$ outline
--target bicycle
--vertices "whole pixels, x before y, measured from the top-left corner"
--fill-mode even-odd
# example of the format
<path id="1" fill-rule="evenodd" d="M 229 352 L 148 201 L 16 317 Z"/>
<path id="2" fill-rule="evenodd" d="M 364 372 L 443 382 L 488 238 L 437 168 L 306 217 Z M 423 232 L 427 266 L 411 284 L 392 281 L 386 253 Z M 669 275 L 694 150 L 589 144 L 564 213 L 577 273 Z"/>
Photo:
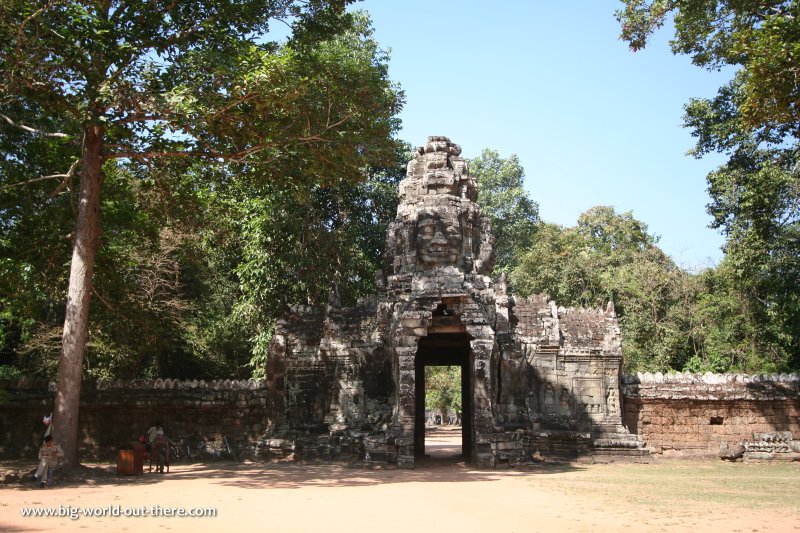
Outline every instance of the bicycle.
<path id="1" fill-rule="evenodd" d="M 170 440 L 170 449 L 171 453 L 175 453 L 174 457 L 179 458 L 175 460 L 186 458 L 193 463 L 199 458 L 201 445 L 195 435 L 184 435 L 176 437 L 177 441 Z"/>
<path id="2" fill-rule="evenodd" d="M 233 437 L 225 435 L 216 439 L 205 439 L 196 435 L 186 435 L 176 437 L 177 442 L 170 441 L 170 450 L 176 450 L 174 457 L 186 457 L 193 463 L 197 462 L 209 457 L 212 462 L 225 456 L 236 462 L 241 462 L 247 453 L 252 450 L 245 446 L 240 449 L 235 443 Z"/>
<path id="3" fill-rule="evenodd" d="M 195 463 L 204 461 L 210 456 L 212 462 L 222 455 L 222 451 L 215 441 L 206 439 L 201 436 L 194 434 L 177 436 L 178 443 L 175 445 L 181 456 L 187 458 L 190 462 Z"/>
<path id="4" fill-rule="evenodd" d="M 218 440 L 210 441 L 212 448 L 212 461 L 221 458 L 225 454 L 237 463 L 241 463 L 249 450 L 248 446 L 240 449 L 235 443 L 230 435 L 224 435 Z"/>
<path id="5" fill-rule="evenodd" d="M 250 442 L 248 441 L 242 445 L 236 453 L 236 458 L 237 462 L 242 462 L 247 459 L 251 460 L 255 460 L 257 456 L 257 442 Z"/>

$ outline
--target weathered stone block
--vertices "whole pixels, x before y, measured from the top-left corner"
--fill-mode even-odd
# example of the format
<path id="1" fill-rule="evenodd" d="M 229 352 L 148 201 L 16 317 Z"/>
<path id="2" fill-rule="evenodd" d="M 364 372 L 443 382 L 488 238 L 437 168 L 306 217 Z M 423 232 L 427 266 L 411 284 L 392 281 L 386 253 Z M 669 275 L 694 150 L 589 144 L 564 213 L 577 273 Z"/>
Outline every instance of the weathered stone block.
<path id="1" fill-rule="evenodd" d="M 415 465 L 414 455 L 396 455 L 397 466 L 400 468 L 409 469 L 414 469 Z"/>

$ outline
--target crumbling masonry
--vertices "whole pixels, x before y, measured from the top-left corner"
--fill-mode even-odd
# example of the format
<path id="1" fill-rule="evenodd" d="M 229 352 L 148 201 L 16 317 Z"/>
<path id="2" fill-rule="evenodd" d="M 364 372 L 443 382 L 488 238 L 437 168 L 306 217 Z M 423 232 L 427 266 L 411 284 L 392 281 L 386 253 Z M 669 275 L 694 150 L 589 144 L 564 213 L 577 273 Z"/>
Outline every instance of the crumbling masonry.
<path id="1" fill-rule="evenodd" d="M 140 435 L 155 419 L 163 420 L 170 436 L 195 434 L 209 439 L 229 435 L 259 444 L 257 460 L 333 460 L 412 467 L 424 450 L 424 366 L 440 364 L 457 365 L 462 369 L 463 452 L 473 464 L 483 467 L 523 464 L 533 458 L 645 458 L 647 453 L 712 456 L 736 459 L 800 460 L 800 378 L 796 375 L 751 376 L 745 375 L 640 374 L 620 380 L 621 352 L 618 325 L 612 308 L 594 311 L 559 308 L 545 297 L 517 298 L 507 293 L 504 282 L 491 280 L 493 245 L 490 224 L 475 205 L 477 190 L 457 147 L 444 137 L 432 137 L 411 162 L 400 190 L 401 203 L 388 235 L 386 276 L 378 276 L 379 294 L 349 309 L 332 302 L 327 308 L 295 308 L 281 321 L 274 336 L 268 366 L 268 381 L 185 381 L 166 379 L 84 383 L 81 394 L 79 447 L 82 458 L 113 458 L 119 447 Z M 52 410 L 55 383 L 24 379 L 0 384 L 0 458 L 36 457 L 44 429 L 40 418 Z"/>
<path id="2" fill-rule="evenodd" d="M 566 309 L 542 296 L 519 298 L 507 293 L 505 282 L 491 280 L 495 244 L 488 218 L 478 210 L 476 184 L 460 154 L 460 147 L 445 137 L 429 137 L 426 146 L 418 149 L 400 186 L 400 203 L 396 218 L 389 227 L 386 250 L 387 275 L 378 274 L 379 294 L 347 309 L 333 303 L 324 309 L 296 307 L 279 323 L 271 344 L 267 373 L 271 434 L 302 445 L 309 456 L 315 445 L 330 457 L 358 448 L 366 461 L 412 467 L 424 450 L 424 369 L 426 365 L 456 365 L 462 368 L 464 455 L 477 467 L 525 463 L 533 454 L 571 458 L 583 454 L 639 457 L 644 454 L 640 441 L 622 426 L 620 392 L 621 350 L 619 329 L 613 306 L 600 310 Z"/>

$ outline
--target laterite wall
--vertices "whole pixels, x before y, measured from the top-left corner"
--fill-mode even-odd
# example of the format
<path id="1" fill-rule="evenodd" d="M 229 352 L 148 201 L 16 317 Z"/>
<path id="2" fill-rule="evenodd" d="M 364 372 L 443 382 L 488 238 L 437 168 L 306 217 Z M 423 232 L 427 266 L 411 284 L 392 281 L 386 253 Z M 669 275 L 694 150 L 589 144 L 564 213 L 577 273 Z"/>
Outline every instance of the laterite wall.
<path id="1" fill-rule="evenodd" d="M 627 376 L 623 379 L 624 421 L 631 432 L 638 434 L 652 453 L 691 455 L 717 455 L 722 443 L 733 444 L 754 439 L 753 434 L 781 431 L 791 431 L 796 439 L 800 439 L 800 376 L 790 375 L 753 376 L 730 374 L 691 375 L 687 374 L 640 374 L 636 376 Z"/>
<path id="2" fill-rule="evenodd" d="M 160 421 L 169 435 L 203 434 L 210 437 L 216 434 L 231 435 L 237 439 L 254 438 L 265 433 L 268 418 L 266 386 L 263 382 L 249 381 L 186 381 L 157 379 L 122 382 L 85 382 L 82 387 L 79 421 L 79 455 L 85 458 L 114 458 L 118 448 L 143 434 L 154 421 Z M 53 410 L 55 384 L 44 381 L 24 379 L 0 384 L 0 390 L 4 390 L 3 401 L 0 405 L 0 458 L 34 457 L 42 440 L 45 428 L 40 419 Z"/>

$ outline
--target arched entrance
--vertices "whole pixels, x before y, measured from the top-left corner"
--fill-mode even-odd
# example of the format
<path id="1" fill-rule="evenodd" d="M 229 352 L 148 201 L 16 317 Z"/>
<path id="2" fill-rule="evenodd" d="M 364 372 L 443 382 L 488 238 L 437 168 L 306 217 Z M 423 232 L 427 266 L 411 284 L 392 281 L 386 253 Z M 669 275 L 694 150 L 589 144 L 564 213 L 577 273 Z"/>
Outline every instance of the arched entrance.
<path id="1" fill-rule="evenodd" d="M 415 415 L 414 448 L 417 458 L 425 455 L 425 366 L 457 366 L 461 368 L 462 440 L 462 454 L 468 461 L 472 456 L 473 446 L 472 395 L 473 386 L 470 340 L 465 327 L 457 316 L 448 316 L 446 308 L 443 303 L 434 313 L 428 335 L 420 338 L 415 359 Z"/>

